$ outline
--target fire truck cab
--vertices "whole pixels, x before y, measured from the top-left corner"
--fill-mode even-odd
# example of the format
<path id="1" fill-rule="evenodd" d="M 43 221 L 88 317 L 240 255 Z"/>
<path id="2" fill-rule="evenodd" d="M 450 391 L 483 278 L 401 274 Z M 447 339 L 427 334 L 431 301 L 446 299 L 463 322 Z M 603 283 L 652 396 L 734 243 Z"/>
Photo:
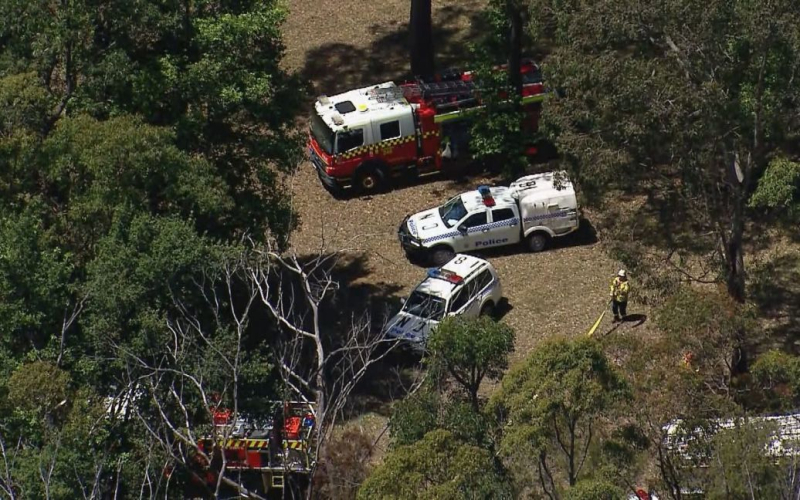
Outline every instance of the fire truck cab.
<path id="1" fill-rule="evenodd" d="M 413 176 L 436 172 L 442 169 L 442 158 L 454 159 L 468 156 L 470 124 L 467 119 L 483 107 L 478 87 L 471 72 L 448 70 L 435 77 L 433 81 L 418 80 L 397 85 L 392 81 L 353 90 L 329 97 L 322 94 L 316 101 L 311 118 L 309 137 L 309 157 L 323 184 L 334 193 L 349 185 L 363 193 L 373 192 L 386 185 L 390 178 L 408 174 Z M 539 67 L 527 60 L 521 68 L 523 79 L 522 106 L 528 112 L 524 127 L 533 131 L 537 125 L 539 106 L 545 95 Z"/>
<path id="2" fill-rule="evenodd" d="M 418 145 L 416 116 L 411 104 L 403 97 L 403 90 L 392 82 L 354 90 L 331 97 L 320 97 L 315 104 L 315 112 L 312 118 L 310 156 L 323 181 L 328 187 L 335 188 L 344 183 L 353 183 L 359 190 L 373 191 L 384 181 L 390 167 L 401 165 L 415 168 L 419 149 L 432 160 L 436 153 L 436 146 L 425 148 L 421 140 Z"/>

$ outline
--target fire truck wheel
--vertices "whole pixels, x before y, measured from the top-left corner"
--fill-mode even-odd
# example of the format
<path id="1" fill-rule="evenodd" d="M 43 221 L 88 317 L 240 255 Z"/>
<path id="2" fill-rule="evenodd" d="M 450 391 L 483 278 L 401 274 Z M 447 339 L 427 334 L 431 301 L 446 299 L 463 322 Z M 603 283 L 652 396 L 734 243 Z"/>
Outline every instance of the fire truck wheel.
<path id="1" fill-rule="evenodd" d="M 433 249 L 430 255 L 431 262 L 438 267 L 443 265 L 452 260 L 456 253 L 449 247 L 445 246 L 440 246 Z"/>
<path id="2" fill-rule="evenodd" d="M 366 194 L 378 192 L 383 187 L 384 179 L 384 173 L 382 167 L 375 165 L 365 165 L 360 168 L 356 175 L 356 181 L 355 186 L 358 192 Z"/>
<path id="3" fill-rule="evenodd" d="M 527 238 L 528 249 L 532 252 L 539 252 L 545 249 L 548 243 L 549 237 L 546 233 L 540 232 L 535 232 Z"/>

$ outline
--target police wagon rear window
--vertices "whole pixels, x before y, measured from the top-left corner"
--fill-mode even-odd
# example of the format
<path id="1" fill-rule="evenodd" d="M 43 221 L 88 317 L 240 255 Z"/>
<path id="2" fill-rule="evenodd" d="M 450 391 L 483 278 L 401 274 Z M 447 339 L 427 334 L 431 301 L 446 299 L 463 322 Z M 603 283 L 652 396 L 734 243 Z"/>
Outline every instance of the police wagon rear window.
<path id="1" fill-rule="evenodd" d="M 493 222 L 495 222 L 512 219 L 514 217 L 514 213 L 512 209 L 506 208 L 501 209 L 492 210 Z"/>

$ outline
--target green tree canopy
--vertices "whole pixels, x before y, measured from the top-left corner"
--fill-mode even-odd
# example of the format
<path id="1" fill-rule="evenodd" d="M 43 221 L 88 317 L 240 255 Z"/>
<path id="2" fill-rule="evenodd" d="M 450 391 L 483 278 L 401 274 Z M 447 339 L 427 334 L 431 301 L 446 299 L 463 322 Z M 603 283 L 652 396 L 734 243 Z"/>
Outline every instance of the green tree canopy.
<path id="1" fill-rule="evenodd" d="M 512 498 L 507 484 L 497 470 L 489 453 L 480 448 L 459 442 L 450 432 L 441 429 L 427 433 L 423 439 L 412 445 L 398 447 L 387 456 L 382 464 L 368 478 L 359 490 L 358 499 L 450 499 L 475 498 Z"/>
<path id="2" fill-rule="evenodd" d="M 509 460 L 521 467 L 528 461 L 525 473 L 531 473 L 530 463 L 535 463 L 538 469 L 537 482 L 543 483 L 544 493 L 551 495 L 561 488 L 555 468 L 563 472 L 567 483 L 572 486 L 577 483 L 588 455 L 587 450 L 602 428 L 602 419 L 615 405 L 629 397 L 628 386 L 608 360 L 597 342 L 589 338 L 574 340 L 558 338 L 544 342 L 520 365 L 508 372 L 502 381 L 501 388 L 492 397 L 490 409 L 498 419 L 501 429 L 500 450 Z"/>
<path id="3" fill-rule="evenodd" d="M 772 160 L 759 180 L 758 185 L 750 200 L 750 206 L 757 208 L 768 208 L 778 213 L 782 213 L 792 219 L 797 217 L 800 212 L 800 163 L 789 160 L 783 157 L 779 157 Z"/>
<path id="4" fill-rule="evenodd" d="M 439 393 L 429 386 L 425 386 L 410 396 L 394 403 L 389 423 L 393 446 L 410 445 L 420 440 L 427 434 L 436 429 L 443 429 L 449 431 L 460 441 L 477 446 L 488 446 L 488 421 L 484 414 L 474 409 L 471 403 L 449 395 Z"/>
<path id="5" fill-rule="evenodd" d="M 462 317 L 447 318 L 438 325 L 428 341 L 427 346 L 430 352 L 430 363 L 440 364 L 453 379 L 466 391 L 475 410 L 479 409 L 478 391 L 484 378 L 496 379 L 500 377 L 507 366 L 509 353 L 513 351 L 515 334 L 510 327 L 487 316 L 476 319 L 466 319 Z"/>
<path id="6" fill-rule="evenodd" d="M 745 298 L 744 240 L 749 193 L 770 159 L 796 131 L 800 84 L 794 76 L 800 63 L 800 15 L 793 0 L 758 2 L 747 0 L 726 1 L 670 0 L 659 4 L 626 0 L 599 2 L 566 2 L 551 0 L 530 0 L 533 36 L 551 43 L 553 48 L 544 65 L 545 80 L 564 97 L 549 99 L 543 113 L 543 128 L 555 141 L 572 177 L 589 198 L 603 199 L 619 190 L 650 193 L 648 200 L 665 215 L 659 224 L 670 247 L 723 251 L 706 253 L 722 270 L 730 296 L 742 303 Z"/>
<path id="7" fill-rule="evenodd" d="M 3 481 L 20 498 L 125 497 L 142 484 L 142 475 L 159 476 L 151 460 L 163 461 L 151 441 L 159 436 L 136 424 L 160 417 L 145 391 L 165 397 L 181 393 L 181 404 L 159 409 L 167 413 L 191 408 L 191 418 L 201 424 L 207 413 L 203 399 L 178 371 L 190 366 L 197 377 L 227 395 L 237 394 L 240 409 L 257 407 L 275 393 L 270 382 L 269 326 L 259 325 L 257 332 L 231 317 L 241 297 L 236 280 L 229 280 L 228 300 L 216 310 L 208 307 L 208 297 L 218 297 L 228 267 L 245 235 L 256 242 L 273 241 L 283 247 L 295 223 L 281 176 L 293 170 L 303 149 L 294 122 L 304 97 L 299 79 L 282 68 L 281 26 L 286 14 L 282 3 L 270 0 L 176 2 L 85 0 L 52 3 L 5 0 L 0 3 L 0 209 L 0 379 L 0 404 L 6 410 L 0 421 L 1 439 L 10 446 Z M 27 408 L 22 389 L 45 383 L 64 402 L 48 427 L 31 421 L 50 412 L 51 402 L 29 397 Z M 204 329 L 205 339 L 188 335 L 178 350 L 177 333 L 189 312 Z M 140 376 L 156 366 L 170 374 L 159 387 L 136 386 Z M 238 375 L 208 352 L 225 352 L 240 344 L 244 351 L 236 360 Z M 125 404 L 123 415 L 106 415 L 106 405 L 136 394 L 136 405 Z M 53 463 L 53 481 L 42 479 L 37 466 Z M 153 486 L 162 489 L 178 486 L 176 481 Z"/>

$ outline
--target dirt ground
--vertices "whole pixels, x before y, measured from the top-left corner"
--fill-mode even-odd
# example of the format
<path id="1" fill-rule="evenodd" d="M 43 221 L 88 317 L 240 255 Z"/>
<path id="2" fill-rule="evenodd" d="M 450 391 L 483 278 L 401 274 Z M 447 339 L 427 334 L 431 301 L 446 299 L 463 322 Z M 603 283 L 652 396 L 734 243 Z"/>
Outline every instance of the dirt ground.
<path id="1" fill-rule="evenodd" d="M 305 162 L 290 183 L 301 224 L 293 237 L 293 246 L 301 253 L 314 253 L 322 249 L 349 249 L 342 276 L 352 298 L 345 307 L 351 311 L 370 310 L 377 314 L 396 312 L 403 297 L 424 277 L 424 270 L 407 262 L 396 238 L 397 227 L 405 215 L 438 205 L 457 193 L 493 180 L 478 176 L 432 179 L 371 197 L 336 200 L 321 185 L 310 163 Z M 595 234 L 594 227 L 602 227 L 599 214 L 587 210 L 581 233 L 540 254 L 531 254 L 515 248 L 484 255 L 497 267 L 510 308 L 501 320 L 515 328 L 517 339 L 511 364 L 520 362 L 544 339 L 558 335 L 573 336 L 584 335 L 607 305 L 609 281 L 621 265 L 608 257 L 602 230 Z M 352 0 L 289 0 L 289 16 L 285 27 L 286 65 L 312 82 L 314 94 L 333 94 L 352 88 L 408 76 L 407 39 L 408 0 L 386 0 L 377 3 Z M 796 251 L 750 259 L 757 302 L 769 320 L 767 328 L 780 332 L 780 338 L 800 353 L 800 310 L 800 286 L 781 286 L 773 277 L 781 274 L 789 284 L 798 279 L 800 253 Z M 477 14 L 486 0 L 437 0 L 433 2 L 437 67 L 469 66 L 468 44 L 476 39 L 482 28 Z M 369 390 L 380 397 L 365 405 L 349 423 L 374 439 L 377 447 L 372 460 L 380 460 L 388 443 L 386 428 L 389 408 L 386 403 L 403 394 L 379 386 Z M 628 313 L 645 315 L 643 324 L 627 324 L 613 331 L 608 313 L 598 334 L 649 336 L 656 332 L 649 309 L 633 300 Z M 631 280 L 634 300 L 638 277 L 633 273 Z M 495 385 L 486 383 L 482 392 L 489 394 Z M 794 266 L 794 272 L 789 274 L 778 271 Z"/>
<path id="2" fill-rule="evenodd" d="M 360 268 L 348 286 L 370 290 L 381 300 L 403 297 L 424 277 L 424 270 L 407 262 L 397 240 L 396 230 L 405 215 L 438 205 L 453 195 L 491 180 L 479 177 L 429 180 L 371 197 L 336 200 L 322 187 L 310 163 L 304 163 L 292 183 L 295 205 L 301 217 L 301 228 L 295 233 L 293 244 L 302 254 L 322 249 L 346 248 L 358 259 Z M 497 268 L 510 308 L 503 319 L 517 331 L 516 349 L 511 362 L 523 359 L 541 339 L 556 335 L 584 335 L 607 305 L 609 281 L 620 266 L 604 254 L 601 243 L 593 236 L 592 215 L 587 216 L 582 232 L 539 254 L 530 254 L 516 247 L 484 254 Z M 292 0 L 285 30 L 288 65 L 311 80 L 317 92 L 331 94 L 350 88 L 401 76 L 407 73 L 406 28 L 409 4 L 408 0 L 389 0 L 378 4 L 358 2 Z M 438 63 L 467 64 L 465 46 L 478 30 L 476 13 L 484 2 L 475 0 L 445 0 L 435 2 L 434 21 Z M 614 332 L 636 334 L 647 329 L 646 323 L 634 330 L 626 325 Z M 632 303 L 629 313 L 647 313 Z M 607 317 L 599 333 L 612 327 Z M 374 298 L 365 295 L 363 299 L 373 304 Z"/>

